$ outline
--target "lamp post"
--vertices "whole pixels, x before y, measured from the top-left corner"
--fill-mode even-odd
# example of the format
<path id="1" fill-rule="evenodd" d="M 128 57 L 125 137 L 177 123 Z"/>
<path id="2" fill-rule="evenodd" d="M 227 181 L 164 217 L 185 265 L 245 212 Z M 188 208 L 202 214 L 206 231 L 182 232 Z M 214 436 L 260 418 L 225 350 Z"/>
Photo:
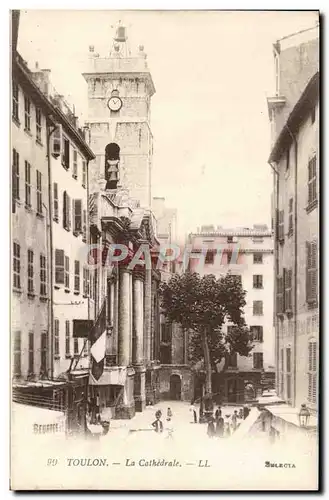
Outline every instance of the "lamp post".
<path id="1" fill-rule="evenodd" d="M 307 409 L 306 404 L 302 404 L 301 407 L 299 414 L 299 419 L 300 427 L 306 428 L 308 425 L 309 420 L 310 416 L 310 412 L 308 408 Z"/>

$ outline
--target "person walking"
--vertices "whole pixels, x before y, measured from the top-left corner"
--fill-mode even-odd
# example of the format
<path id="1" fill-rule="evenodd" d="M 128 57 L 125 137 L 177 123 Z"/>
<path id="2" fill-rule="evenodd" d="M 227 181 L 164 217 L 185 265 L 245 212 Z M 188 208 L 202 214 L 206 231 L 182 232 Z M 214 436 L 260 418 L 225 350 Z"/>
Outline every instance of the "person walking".
<path id="1" fill-rule="evenodd" d="M 194 423 L 197 423 L 197 412 L 196 407 L 195 407 L 193 402 L 192 402 L 190 407 L 190 411 L 193 413 Z"/>
<path id="2" fill-rule="evenodd" d="M 168 407 L 167 412 L 167 421 L 171 421 L 173 415 L 172 411 L 170 407 Z"/>
<path id="3" fill-rule="evenodd" d="M 232 424 L 232 428 L 233 432 L 235 432 L 237 428 L 237 423 L 238 415 L 237 410 L 234 410 L 234 412 L 231 418 Z"/>
<path id="4" fill-rule="evenodd" d="M 161 420 L 161 412 L 157 411 L 156 415 L 156 419 L 152 424 L 156 433 L 162 433 L 163 431 L 163 424 Z"/>
<path id="5" fill-rule="evenodd" d="M 219 405 L 218 408 L 217 408 L 215 413 L 215 417 L 216 423 L 218 419 L 221 414 L 221 409 Z"/>

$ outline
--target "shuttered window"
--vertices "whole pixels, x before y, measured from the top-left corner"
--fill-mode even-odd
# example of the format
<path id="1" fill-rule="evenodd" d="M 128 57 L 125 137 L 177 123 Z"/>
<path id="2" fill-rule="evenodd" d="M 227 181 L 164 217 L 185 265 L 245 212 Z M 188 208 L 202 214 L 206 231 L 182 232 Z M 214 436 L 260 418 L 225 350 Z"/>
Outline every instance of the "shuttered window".
<path id="1" fill-rule="evenodd" d="M 48 364 L 47 362 L 48 342 L 48 336 L 47 332 L 42 332 L 41 335 L 41 346 L 40 353 L 41 359 L 40 370 L 41 374 L 46 375 L 47 375 Z"/>
<path id="2" fill-rule="evenodd" d="M 86 162 L 84 159 L 82 162 L 82 185 L 85 189 L 87 185 L 87 169 Z"/>
<path id="3" fill-rule="evenodd" d="M 34 372 L 34 334 L 33 332 L 29 332 L 29 336 L 28 353 L 28 372 L 29 374 L 33 374 Z"/>
<path id="4" fill-rule="evenodd" d="M 289 201 L 289 205 L 288 222 L 288 236 L 292 236 L 293 234 L 293 198 L 290 198 Z"/>
<path id="5" fill-rule="evenodd" d="M 17 83 L 18 82 L 13 81 L 12 86 L 12 114 L 15 119 L 15 120 L 19 121 L 19 87 Z"/>
<path id="6" fill-rule="evenodd" d="M 315 156 L 309 160 L 308 167 L 308 204 L 311 205 L 317 200 L 316 175 L 316 156 Z"/>
<path id="7" fill-rule="evenodd" d="M 40 295 L 42 296 L 46 296 L 47 294 L 47 280 L 46 263 L 46 259 L 45 255 L 40 254 Z"/>
<path id="8" fill-rule="evenodd" d="M 70 163 L 70 144 L 69 140 L 62 136 L 62 142 L 63 146 L 62 155 L 62 165 L 65 167 L 63 168 L 69 169 Z"/>
<path id="9" fill-rule="evenodd" d="M 55 183 L 53 185 L 53 192 L 54 210 L 54 219 L 57 223 L 59 220 L 59 210 L 58 191 L 58 185 L 59 184 Z"/>
<path id="10" fill-rule="evenodd" d="M 38 214 L 42 214 L 43 210 L 42 201 L 42 176 L 41 172 L 37 170 L 36 173 L 36 184 L 37 204 L 37 212 Z"/>
<path id="11" fill-rule="evenodd" d="M 32 250 L 28 250 L 28 293 L 33 294 L 34 290 L 34 254 Z"/>
<path id="12" fill-rule="evenodd" d="M 284 210 L 280 210 L 279 212 L 278 210 L 278 240 L 281 242 L 285 241 L 284 240 Z"/>
<path id="13" fill-rule="evenodd" d="M 282 315 L 284 312 L 284 301 L 283 284 L 283 280 L 282 276 L 278 276 L 277 279 L 277 286 L 276 305 L 276 312 L 278 315 Z"/>
<path id="14" fill-rule="evenodd" d="M 31 207 L 31 166 L 29 162 L 25 161 L 25 203 L 27 207 Z"/>
<path id="15" fill-rule="evenodd" d="M 70 198 L 67 192 L 65 191 L 64 190 L 63 197 L 63 227 L 67 230 L 69 231 L 71 227 L 71 221 Z"/>
<path id="16" fill-rule="evenodd" d="M 263 288 L 263 275 L 253 275 L 253 288 L 259 289 Z"/>
<path id="17" fill-rule="evenodd" d="M 285 299 L 284 297 L 285 312 L 291 313 L 292 311 L 292 270 L 290 269 L 284 269 L 284 279 Z"/>
<path id="18" fill-rule="evenodd" d="M 263 315 L 263 301 L 253 301 L 253 315 Z"/>
<path id="19" fill-rule="evenodd" d="M 64 284 L 64 267 L 65 259 L 64 250 L 55 249 L 55 283 L 58 284 Z"/>
<path id="20" fill-rule="evenodd" d="M 42 117 L 41 110 L 40 108 L 36 108 L 36 137 L 39 142 L 41 142 L 42 137 L 41 133 L 42 129 Z"/>
<path id="21" fill-rule="evenodd" d="M 310 402 L 315 404 L 317 400 L 317 342 L 313 340 L 308 343 L 308 358 L 309 356 L 308 363 L 308 399 Z"/>
<path id="22" fill-rule="evenodd" d="M 78 178 L 78 155 L 76 150 L 73 150 L 73 158 L 72 173 L 72 177 L 76 179 Z"/>
<path id="23" fill-rule="evenodd" d="M 80 263 L 79 261 L 75 261 L 74 264 L 74 293 L 80 294 Z"/>
<path id="24" fill-rule="evenodd" d="M 311 306 L 316 306 L 317 302 L 318 271 L 317 266 L 318 268 L 317 243 L 318 242 L 315 241 L 311 242 L 306 242 L 306 299 L 307 303 Z"/>
<path id="25" fill-rule="evenodd" d="M 20 245 L 14 241 L 13 246 L 13 287 L 18 290 L 21 288 L 20 273 L 21 269 L 20 260 Z"/>
<path id="26" fill-rule="evenodd" d="M 86 210 L 83 210 L 83 226 L 82 230 L 83 234 L 83 238 L 82 238 L 85 243 L 87 240 L 87 214 Z"/>
<path id="27" fill-rule="evenodd" d="M 30 131 L 31 129 L 31 102 L 29 98 L 30 97 L 25 96 L 24 98 L 24 102 L 25 110 L 24 108 L 25 122 L 25 130 Z"/>
<path id="28" fill-rule="evenodd" d="M 70 288 L 70 261 L 68 256 L 65 256 L 65 288 L 68 289 Z"/>
<path id="29" fill-rule="evenodd" d="M 58 357 L 60 352 L 59 343 L 59 321 L 60 320 L 56 319 L 54 321 L 54 356 L 56 356 Z"/>
<path id="30" fill-rule="evenodd" d="M 259 342 L 263 342 L 263 326 L 257 325 L 255 325 L 250 327 L 253 341 Z"/>
<path id="31" fill-rule="evenodd" d="M 19 200 L 20 198 L 20 192 L 19 194 L 20 186 L 20 182 L 19 161 L 19 153 L 15 150 L 17 149 L 13 149 L 12 164 L 13 183 L 12 187 L 13 193 L 13 199 L 15 200 Z"/>
<path id="32" fill-rule="evenodd" d="M 69 357 L 71 353 L 70 344 L 70 322 L 71 321 L 67 320 L 65 322 L 65 353 L 66 357 Z"/>
<path id="33" fill-rule="evenodd" d="M 80 199 L 76 199 L 74 200 L 73 201 L 73 224 L 74 222 L 73 230 L 75 235 L 81 234 L 82 230 L 82 200 Z"/>

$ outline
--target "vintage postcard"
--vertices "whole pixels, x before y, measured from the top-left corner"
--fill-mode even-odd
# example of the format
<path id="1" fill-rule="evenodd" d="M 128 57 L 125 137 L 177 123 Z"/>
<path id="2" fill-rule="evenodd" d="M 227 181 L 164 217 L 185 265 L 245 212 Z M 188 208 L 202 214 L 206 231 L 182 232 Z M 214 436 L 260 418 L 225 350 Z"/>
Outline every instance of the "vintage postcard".
<path id="1" fill-rule="evenodd" d="M 318 491 L 319 319 L 319 56 L 320 16 L 318 11 L 241 11 L 35 10 L 11 10 L 11 291 L 11 490 L 265 490 Z"/>

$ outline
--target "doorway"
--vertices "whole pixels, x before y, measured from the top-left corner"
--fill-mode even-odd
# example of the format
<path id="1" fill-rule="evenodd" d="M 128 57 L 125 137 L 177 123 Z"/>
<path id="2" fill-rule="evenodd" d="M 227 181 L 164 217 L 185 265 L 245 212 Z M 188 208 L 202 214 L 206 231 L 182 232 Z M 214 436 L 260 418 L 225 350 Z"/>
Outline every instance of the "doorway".
<path id="1" fill-rule="evenodd" d="M 170 399 L 173 400 L 181 400 L 181 379 L 179 375 L 171 375 L 170 380 Z"/>

